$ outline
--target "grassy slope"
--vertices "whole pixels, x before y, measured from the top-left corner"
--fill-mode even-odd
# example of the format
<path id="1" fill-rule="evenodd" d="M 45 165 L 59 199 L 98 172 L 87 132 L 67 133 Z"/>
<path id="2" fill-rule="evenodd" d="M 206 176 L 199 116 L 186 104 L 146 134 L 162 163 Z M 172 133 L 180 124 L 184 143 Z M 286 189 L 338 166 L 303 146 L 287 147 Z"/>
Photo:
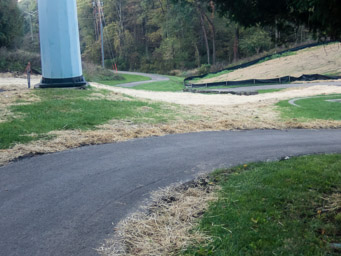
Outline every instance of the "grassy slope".
<path id="1" fill-rule="evenodd" d="M 309 98 L 296 101 L 295 103 L 301 107 L 297 107 L 289 104 L 288 101 L 282 101 L 276 104 L 282 113 L 282 118 L 299 118 L 303 120 L 310 119 L 341 120 L 341 102 L 331 102 L 325 101 L 331 99 L 341 99 L 341 95 L 336 94 L 334 95 L 315 97 Z"/>
<path id="2" fill-rule="evenodd" d="M 229 80 L 241 80 L 259 78 L 264 79 L 290 75 L 295 76 L 299 76 L 303 74 L 315 74 L 313 73 L 332 75 L 340 75 L 340 68 L 339 57 L 340 53 L 338 44 L 333 43 L 328 45 L 320 46 L 309 48 L 292 53 L 286 53 L 282 55 L 275 54 L 267 60 L 258 63 L 247 68 L 236 70 L 227 75 L 222 73 L 214 74 L 208 74 L 208 76 L 194 83 L 200 83 L 217 82 Z M 297 56 L 290 56 L 295 55 Z"/>
<path id="3" fill-rule="evenodd" d="M 113 119 L 128 119 L 138 122 L 150 122 L 154 123 L 165 122 L 174 118 L 174 114 L 160 103 L 148 103 L 135 100 L 123 101 L 122 100 L 116 101 L 104 99 L 89 99 L 94 92 L 103 94 L 104 95 L 109 92 L 91 90 L 47 89 L 49 90 L 37 90 L 33 92 L 40 97 L 41 101 L 27 105 L 16 105 L 9 108 L 16 118 L 12 118 L 6 122 L 0 123 L 0 148 L 3 149 L 11 147 L 16 143 L 23 143 L 38 139 L 47 137 L 47 133 L 54 130 L 63 130 L 82 129 L 80 130 L 95 129 L 96 125 L 102 124 Z"/>
<path id="4" fill-rule="evenodd" d="M 333 242 L 341 242 L 341 211 L 326 211 L 328 204 L 327 198 L 341 192 L 341 155 L 320 155 L 295 158 L 285 161 L 266 163 L 258 163 L 246 165 L 215 173 L 213 177 L 222 187 L 218 201 L 213 203 L 202 219 L 199 228 L 210 236 L 214 240 L 207 246 L 198 246 L 190 248 L 183 254 L 188 255 L 320 255 L 337 255 L 327 246 Z"/>
<path id="5" fill-rule="evenodd" d="M 211 73 L 208 74 L 202 78 L 197 78 L 190 81 L 192 83 L 201 83 L 199 82 L 203 79 L 206 79 L 218 77 L 222 75 L 224 75 L 232 72 L 234 71 L 228 70 L 224 70 L 215 74 Z M 278 54 L 274 54 L 269 57 L 265 58 L 264 60 L 257 62 L 259 63 L 253 64 L 255 65 L 266 62 L 267 61 L 279 58 L 284 57 L 295 55 L 298 53 L 294 52 L 286 52 L 288 53 Z"/>

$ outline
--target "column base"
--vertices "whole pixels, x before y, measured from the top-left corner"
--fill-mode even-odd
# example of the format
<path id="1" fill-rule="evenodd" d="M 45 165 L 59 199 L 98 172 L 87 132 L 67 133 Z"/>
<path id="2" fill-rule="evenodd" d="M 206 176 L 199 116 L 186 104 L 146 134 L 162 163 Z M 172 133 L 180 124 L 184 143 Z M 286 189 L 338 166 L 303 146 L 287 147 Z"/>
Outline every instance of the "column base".
<path id="1" fill-rule="evenodd" d="M 40 83 L 35 86 L 37 88 L 79 88 L 86 87 L 87 85 L 87 83 L 82 75 L 78 77 L 68 78 L 55 79 L 47 78 L 42 78 Z"/>

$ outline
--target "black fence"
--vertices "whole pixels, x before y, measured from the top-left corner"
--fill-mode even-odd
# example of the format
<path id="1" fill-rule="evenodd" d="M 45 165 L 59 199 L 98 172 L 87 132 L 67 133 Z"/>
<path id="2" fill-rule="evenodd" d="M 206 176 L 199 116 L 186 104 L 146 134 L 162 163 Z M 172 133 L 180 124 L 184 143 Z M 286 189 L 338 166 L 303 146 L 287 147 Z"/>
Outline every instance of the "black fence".
<path id="1" fill-rule="evenodd" d="M 305 81 L 322 80 L 326 80 L 341 79 L 341 76 L 328 76 L 317 74 L 307 75 L 303 75 L 299 77 L 286 76 L 284 77 L 269 79 L 254 79 L 235 81 L 229 81 L 209 83 L 204 83 L 198 84 L 190 83 L 191 80 L 203 78 L 208 75 L 206 74 L 198 76 L 191 76 L 184 79 L 184 86 L 194 88 L 204 87 L 227 86 L 245 85 L 267 84 L 288 83 L 296 81 Z M 269 59 L 274 55 L 270 55 L 245 63 L 215 72 L 209 74 L 216 74 L 225 71 L 231 71 L 239 69 L 248 67 Z M 328 44 L 336 41 L 329 41 L 327 42 L 309 44 L 293 48 L 283 51 L 276 53 L 279 55 L 290 52 L 293 52 L 308 48 Z"/>
<path id="2" fill-rule="evenodd" d="M 207 87 L 226 86 L 247 85 L 252 85 L 273 84 L 280 84 L 293 82 L 298 81 L 304 81 L 325 80 L 334 80 L 341 79 L 341 76 L 328 76 L 317 74 L 314 74 L 310 75 L 303 75 L 299 77 L 287 76 L 277 78 L 269 79 L 253 79 L 245 80 L 233 81 L 217 82 L 213 83 L 191 84 L 187 84 L 186 87 L 196 88 Z"/>

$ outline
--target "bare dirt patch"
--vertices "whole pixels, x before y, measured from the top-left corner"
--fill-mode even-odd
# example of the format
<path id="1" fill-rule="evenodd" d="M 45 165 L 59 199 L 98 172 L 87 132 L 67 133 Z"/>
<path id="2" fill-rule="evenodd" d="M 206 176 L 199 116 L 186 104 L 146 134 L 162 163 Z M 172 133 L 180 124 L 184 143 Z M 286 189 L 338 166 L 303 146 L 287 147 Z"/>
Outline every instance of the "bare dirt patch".
<path id="1" fill-rule="evenodd" d="M 11 105 L 28 104 L 34 102 L 39 101 L 39 98 L 32 94 L 30 90 L 27 87 L 27 80 L 23 78 L 17 78 L 13 77 L 11 73 L 1 74 L 0 72 L 0 91 L 1 89 L 0 96 L 0 122 L 6 121 L 9 117 L 16 118 L 13 114 L 9 109 Z M 40 78 L 35 76 L 32 81 L 39 82 Z"/>
<path id="2" fill-rule="evenodd" d="M 332 74 L 341 72 L 341 43 L 337 43 L 324 46 L 320 46 L 302 50 L 296 53 L 298 54 L 267 61 L 247 68 L 237 70 L 214 78 L 203 79 L 195 83 L 207 83 L 223 81 L 231 81 L 253 79 L 267 79 L 280 77 L 289 75 L 292 76 L 300 76 L 303 74 L 324 74 L 328 73 Z"/>
<path id="3" fill-rule="evenodd" d="M 109 100 L 129 100 L 128 95 L 139 98 L 180 104 L 167 106 L 175 112 L 177 119 L 167 123 L 152 124 L 147 122 L 134 122 L 130 120 L 112 120 L 106 124 L 98 126 L 96 130 L 88 131 L 75 130 L 53 131 L 48 134 L 51 139 L 47 140 L 43 139 L 25 144 L 18 144 L 9 149 L 0 150 L 0 166 L 10 161 L 27 155 L 31 155 L 56 152 L 87 145 L 119 142 L 137 138 L 141 138 L 153 136 L 161 136 L 169 134 L 208 131 L 250 129 L 271 129 L 310 128 L 314 129 L 325 128 L 341 128 L 341 121 L 316 120 L 304 123 L 294 119 L 286 121 L 281 120 L 279 113 L 273 105 L 281 100 L 322 94 L 341 93 L 341 87 L 327 86 L 318 86 L 301 89 L 289 89 L 279 92 L 253 96 L 213 95 L 204 95 L 185 93 L 157 92 L 139 91 L 130 89 L 118 88 L 93 84 L 98 88 L 111 90 L 105 96 L 95 93 L 94 97 L 104 97 Z M 18 90 L 11 101 L 15 103 L 18 97 L 24 97 L 30 90 Z M 1 92 L 0 96 L 1 106 L 8 106 L 2 95 L 6 92 Z M 137 111 L 148 114 L 149 108 L 142 108 Z"/>
<path id="4" fill-rule="evenodd" d="M 175 255 L 190 244 L 197 243 L 204 244 L 211 239 L 198 231 L 193 230 L 198 220 L 207 208 L 209 203 L 217 199 L 216 192 L 218 188 L 209 185 L 205 179 L 200 179 L 191 183 L 182 185 L 177 187 L 173 186 L 160 190 L 152 194 L 152 203 L 150 204 L 141 211 L 136 213 L 120 222 L 115 229 L 116 235 L 114 238 L 107 240 L 105 244 L 98 250 L 101 255 L 109 256 L 115 256 L 124 255 L 128 256 L 157 255 Z"/>

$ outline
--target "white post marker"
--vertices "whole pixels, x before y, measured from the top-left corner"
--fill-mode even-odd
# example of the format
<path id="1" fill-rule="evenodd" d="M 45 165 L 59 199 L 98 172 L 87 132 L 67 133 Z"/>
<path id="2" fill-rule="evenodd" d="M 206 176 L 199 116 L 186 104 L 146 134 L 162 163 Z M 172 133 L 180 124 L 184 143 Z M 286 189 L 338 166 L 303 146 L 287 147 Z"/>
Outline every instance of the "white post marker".
<path id="1" fill-rule="evenodd" d="M 81 87 L 87 84 L 83 76 L 82 71 L 80 47 L 77 12 L 76 0 L 38 0 L 39 22 L 42 71 L 43 77 L 38 87 L 43 88 Z"/>

